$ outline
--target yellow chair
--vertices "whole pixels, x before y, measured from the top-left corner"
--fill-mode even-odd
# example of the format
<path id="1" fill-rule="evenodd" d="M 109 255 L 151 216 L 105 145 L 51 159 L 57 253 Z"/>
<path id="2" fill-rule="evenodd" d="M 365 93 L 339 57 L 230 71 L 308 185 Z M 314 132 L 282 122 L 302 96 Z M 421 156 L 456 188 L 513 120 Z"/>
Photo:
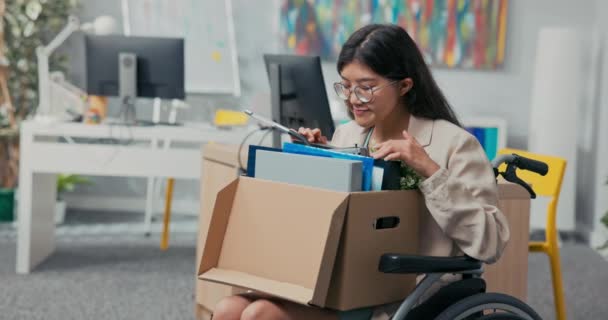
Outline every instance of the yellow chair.
<path id="1" fill-rule="evenodd" d="M 531 185 L 538 196 L 552 197 L 547 209 L 546 234 L 545 241 L 530 241 L 529 246 L 529 252 L 543 252 L 547 254 L 550 260 L 552 275 L 554 298 L 556 309 L 556 315 L 558 320 L 566 320 L 566 314 L 561 269 L 558 241 L 558 235 L 556 225 L 556 211 L 563 178 L 566 166 L 566 160 L 558 157 L 536 154 L 521 150 L 511 149 L 501 149 L 497 154 L 511 154 L 515 153 L 524 157 L 544 162 L 548 165 L 549 169 L 547 175 L 541 176 L 533 172 L 517 169 L 517 176 Z M 504 171 L 504 163 L 499 170 Z"/>
<path id="2" fill-rule="evenodd" d="M 165 204 L 163 222 L 163 230 L 161 235 L 161 239 L 160 250 L 168 250 L 169 229 L 172 201 L 173 190 L 174 182 L 174 178 L 168 178 L 166 187 L 165 196 Z"/>

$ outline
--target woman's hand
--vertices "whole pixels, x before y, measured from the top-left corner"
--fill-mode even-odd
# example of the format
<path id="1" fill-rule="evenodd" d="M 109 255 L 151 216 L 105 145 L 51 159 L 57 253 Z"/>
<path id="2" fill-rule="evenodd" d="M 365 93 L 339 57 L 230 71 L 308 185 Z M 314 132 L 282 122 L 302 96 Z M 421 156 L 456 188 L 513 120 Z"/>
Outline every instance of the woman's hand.
<path id="1" fill-rule="evenodd" d="M 311 143 L 323 144 L 327 144 L 328 142 L 327 137 L 323 136 L 320 129 L 317 128 L 313 129 L 300 127 L 298 131 L 301 135 L 302 135 Z"/>
<path id="2" fill-rule="evenodd" d="M 400 160 L 413 169 L 419 174 L 425 178 L 427 178 L 434 174 L 440 168 L 438 164 L 432 160 L 420 144 L 407 131 L 403 131 L 404 140 L 389 140 L 376 145 L 376 151 L 370 155 L 376 159 L 382 158 L 385 160 Z"/>

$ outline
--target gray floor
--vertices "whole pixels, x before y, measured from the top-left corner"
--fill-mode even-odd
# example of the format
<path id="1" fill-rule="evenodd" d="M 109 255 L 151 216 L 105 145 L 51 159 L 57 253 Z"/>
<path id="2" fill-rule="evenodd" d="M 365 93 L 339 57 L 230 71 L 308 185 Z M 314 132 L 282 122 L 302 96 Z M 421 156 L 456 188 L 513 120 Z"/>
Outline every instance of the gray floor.
<path id="1" fill-rule="evenodd" d="M 173 233 L 170 250 L 161 253 L 158 248 L 158 233 L 148 238 L 133 232 L 125 232 L 121 235 L 105 236 L 96 235 L 64 236 L 59 240 L 57 251 L 32 274 L 27 276 L 19 276 L 14 273 L 15 253 L 14 236 L 10 235 L 9 228 L 0 229 L 0 264 L 0 319 L 193 319 L 193 284 L 195 245 L 195 234 L 187 231 Z M 581 244 L 565 244 L 562 250 L 563 270 L 569 319 L 607 319 L 608 305 L 605 301 L 608 294 L 608 263 L 594 251 Z M 529 263 L 529 302 L 544 319 L 554 319 L 550 274 L 546 257 L 540 254 L 532 254 Z M 84 220 L 70 219 L 69 225 L 76 227 L 81 223 L 91 222 Z"/>
<path id="2" fill-rule="evenodd" d="M 84 243 L 60 243 L 57 252 L 31 275 L 25 276 L 14 275 L 14 243 L 0 243 L 0 319 L 192 319 L 194 278 L 194 247 L 190 245 L 173 245 L 169 251 L 160 253 L 156 242 L 127 239 L 123 241 L 117 240 L 111 243 L 96 244 L 92 242 Z"/>

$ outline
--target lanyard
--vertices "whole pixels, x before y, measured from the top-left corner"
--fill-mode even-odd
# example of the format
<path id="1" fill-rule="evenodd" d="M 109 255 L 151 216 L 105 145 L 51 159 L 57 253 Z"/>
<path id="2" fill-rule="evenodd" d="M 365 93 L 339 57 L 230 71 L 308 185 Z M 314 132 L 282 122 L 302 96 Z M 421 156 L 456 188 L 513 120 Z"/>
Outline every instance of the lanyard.
<path id="1" fill-rule="evenodd" d="M 368 149 L 369 149 L 369 143 L 374 130 L 374 127 L 372 127 L 367 134 L 362 147 Z"/>

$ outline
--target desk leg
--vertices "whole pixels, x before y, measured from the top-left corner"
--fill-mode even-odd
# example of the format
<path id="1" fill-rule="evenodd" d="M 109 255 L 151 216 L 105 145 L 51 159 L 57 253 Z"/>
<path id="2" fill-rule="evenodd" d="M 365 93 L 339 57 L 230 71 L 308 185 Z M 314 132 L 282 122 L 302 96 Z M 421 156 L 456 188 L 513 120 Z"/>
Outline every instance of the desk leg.
<path id="1" fill-rule="evenodd" d="M 19 179 L 18 227 L 17 249 L 16 272 L 20 274 L 27 274 L 53 252 L 55 248 L 55 226 L 54 215 L 56 200 L 56 174 L 51 174 L 33 173 L 22 169 Z"/>
<path id="2" fill-rule="evenodd" d="M 146 201 L 144 227 L 144 232 L 146 236 L 150 235 L 151 231 L 151 225 L 154 206 L 154 200 L 156 196 L 156 192 L 155 183 L 159 183 L 158 178 L 152 177 L 148 177 L 147 180 L 146 197 Z"/>

